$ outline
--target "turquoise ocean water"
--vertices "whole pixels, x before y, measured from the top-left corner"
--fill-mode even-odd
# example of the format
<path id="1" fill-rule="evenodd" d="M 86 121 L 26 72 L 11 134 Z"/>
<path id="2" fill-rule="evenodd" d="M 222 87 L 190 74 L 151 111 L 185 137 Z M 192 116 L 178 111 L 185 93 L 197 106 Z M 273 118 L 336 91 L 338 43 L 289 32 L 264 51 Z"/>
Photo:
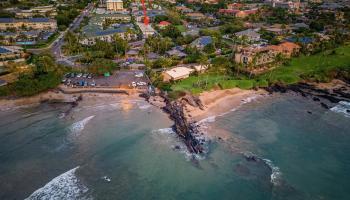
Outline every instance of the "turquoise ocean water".
<path id="1" fill-rule="evenodd" d="M 350 199 L 350 118 L 344 113 L 323 109 L 317 104 L 301 97 L 290 95 L 274 95 L 274 96 L 259 98 L 205 124 L 209 128 L 204 131 L 220 132 L 231 135 L 227 141 L 212 140 L 209 154 L 194 161 L 170 128 L 172 123 L 164 113 L 140 100 L 135 100 L 125 107 L 125 102 L 100 102 L 90 106 L 77 106 L 67 117 L 61 114 L 68 106 L 43 105 L 4 111 L 0 115 L 0 199 L 165 199 L 240 199 L 244 200 L 255 199 Z M 256 155 L 257 161 L 247 161 L 243 154 Z"/>

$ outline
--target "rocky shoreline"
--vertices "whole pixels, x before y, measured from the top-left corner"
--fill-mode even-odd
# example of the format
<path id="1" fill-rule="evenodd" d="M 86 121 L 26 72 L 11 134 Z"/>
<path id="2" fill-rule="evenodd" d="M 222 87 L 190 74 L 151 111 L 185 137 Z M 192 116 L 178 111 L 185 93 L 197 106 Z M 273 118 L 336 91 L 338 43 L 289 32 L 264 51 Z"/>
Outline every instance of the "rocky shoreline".
<path id="1" fill-rule="evenodd" d="M 344 82 L 336 86 L 321 88 L 317 85 L 308 83 L 301 83 L 285 86 L 280 84 L 276 84 L 264 89 L 271 94 L 276 92 L 281 93 L 293 92 L 302 96 L 310 99 L 316 102 L 319 102 L 320 106 L 326 109 L 330 109 L 337 104 L 342 101 L 350 101 L 350 85 Z"/>
<path id="2" fill-rule="evenodd" d="M 200 100 L 191 95 L 186 95 L 186 97 L 183 97 L 178 100 L 171 100 L 165 93 L 161 93 L 156 96 L 151 96 L 147 94 L 143 93 L 144 94 L 139 95 L 144 98 L 151 104 L 161 108 L 164 112 L 168 114 L 170 118 L 174 121 L 173 129 L 176 133 L 183 141 L 187 147 L 188 151 L 191 153 L 200 154 L 205 153 L 204 143 L 207 142 L 203 138 L 198 136 L 204 135 L 200 132 L 199 127 L 195 122 L 188 122 L 188 121 L 185 115 L 184 108 L 184 104 L 187 103 L 191 104 L 193 106 L 197 106 L 202 107 Z"/>
<path id="3" fill-rule="evenodd" d="M 206 109 L 201 99 L 190 94 L 188 94 L 176 100 L 171 100 L 166 94 L 162 93 L 152 96 L 143 92 L 140 96 L 146 99 L 149 103 L 158 107 L 168 114 L 170 118 L 174 121 L 173 129 L 180 138 L 182 138 L 190 153 L 200 154 L 204 152 L 204 145 L 207 141 L 204 138 L 197 121 L 188 119 L 191 117 L 186 113 L 185 108 L 188 106 L 194 107 L 204 112 Z M 343 82 L 335 86 L 321 88 L 318 84 L 302 83 L 295 84 L 286 86 L 278 84 L 262 89 L 266 90 L 269 94 L 293 92 L 318 103 L 325 109 L 329 109 L 342 101 L 346 101 L 350 102 L 350 84 Z M 265 94 L 261 91 L 256 94 Z M 313 114 L 309 110 L 308 113 Z"/>

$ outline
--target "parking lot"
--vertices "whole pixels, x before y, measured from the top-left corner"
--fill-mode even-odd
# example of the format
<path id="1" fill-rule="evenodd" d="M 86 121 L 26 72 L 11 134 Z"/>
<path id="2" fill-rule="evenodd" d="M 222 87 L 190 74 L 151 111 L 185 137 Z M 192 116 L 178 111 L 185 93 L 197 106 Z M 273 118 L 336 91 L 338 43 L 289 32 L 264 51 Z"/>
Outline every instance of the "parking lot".
<path id="1" fill-rule="evenodd" d="M 76 75 L 78 74 L 71 75 L 73 74 L 68 74 L 62 81 L 65 85 L 73 87 L 106 87 L 125 88 L 129 88 L 146 89 L 149 82 L 145 75 L 143 70 L 124 70 L 115 72 L 109 76 L 98 76 L 90 75 L 90 77 L 86 75 L 82 74 Z"/>

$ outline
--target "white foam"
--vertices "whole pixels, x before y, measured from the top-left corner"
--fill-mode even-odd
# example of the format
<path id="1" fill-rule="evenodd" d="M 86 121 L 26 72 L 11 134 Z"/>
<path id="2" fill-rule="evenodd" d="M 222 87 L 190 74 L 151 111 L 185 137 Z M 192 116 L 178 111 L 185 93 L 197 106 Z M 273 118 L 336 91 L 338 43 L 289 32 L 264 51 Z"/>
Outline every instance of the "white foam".
<path id="1" fill-rule="evenodd" d="M 270 176 L 270 180 L 273 185 L 278 185 L 280 182 L 282 174 L 279 168 L 280 167 L 275 166 L 271 160 L 267 159 L 262 159 L 270 168 L 272 172 Z"/>
<path id="2" fill-rule="evenodd" d="M 24 200 L 39 200 L 37 199 L 44 200 L 68 200 L 93 199 L 87 195 L 88 189 L 85 185 L 81 184 L 75 173 L 79 166 L 72 169 L 60 175 L 53 179 L 44 186 L 35 191 L 27 198 Z"/>
<path id="3" fill-rule="evenodd" d="M 58 117 L 60 119 L 62 119 L 66 117 L 66 113 L 63 113 L 63 112 L 59 114 Z"/>
<path id="4" fill-rule="evenodd" d="M 150 105 L 139 105 L 139 109 L 144 110 L 148 109 L 152 106 Z"/>
<path id="5" fill-rule="evenodd" d="M 158 132 L 162 134 L 175 134 L 174 130 L 171 128 L 161 128 L 163 129 L 159 129 L 155 131 Z"/>
<path id="6" fill-rule="evenodd" d="M 171 147 L 171 148 L 184 155 L 187 161 L 189 161 L 193 159 L 194 158 L 198 160 L 202 160 L 205 159 L 205 153 L 203 154 L 198 154 L 192 153 L 189 151 L 188 151 L 187 147 L 181 139 L 177 136 L 172 128 L 161 128 L 163 129 L 153 130 L 152 132 L 155 136 L 159 143 L 165 144 Z M 198 139 L 200 138 L 195 137 Z M 202 136 L 203 138 L 205 137 L 203 136 Z"/>
<path id="7" fill-rule="evenodd" d="M 215 116 L 210 116 L 197 122 L 197 125 L 202 125 L 206 123 L 210 123 L 215 122 L 216 118 L 216 117 L 220 117 L 225 115 L 231 112 L 233 112 L 240 108 L 243 105 L 247 103 L 249 103 L 255 100 L 260 97 L 262 96 L 260 95 L 253 95 L 255 96 L 251 96 L 241 100 L 241 102 L 238 106 L 231 109 L 230 111 L 219 114 Z"/>
<path id="8" fill-rule="evenodd" d="M 350 110 L 350 102 L 342 101 L 340 101 L 337 105 L 331 108 L 330 110 L 334 112 L 343 114 L 345 117 L 349 117 L 350 119 L 350 113 L 346 111 L 349 110 Z"/>
<path id="9" fill-rule="evenodd" d="M 216 116 L 210 116 L 197 122 L 198 125 L 205 123 L 210 123 L 215 122 L 216 118 Z"/>
<path id="10" fill-rule="evenodd" d="M 84 131 L 84 129 L 86 125 L 91 119 L 95 117 L 94 115 L 87 117 L 80 121 L 73 123 L 70 128 L 71 134 L 71 136 L 78 136 L 83 129 Z"/>

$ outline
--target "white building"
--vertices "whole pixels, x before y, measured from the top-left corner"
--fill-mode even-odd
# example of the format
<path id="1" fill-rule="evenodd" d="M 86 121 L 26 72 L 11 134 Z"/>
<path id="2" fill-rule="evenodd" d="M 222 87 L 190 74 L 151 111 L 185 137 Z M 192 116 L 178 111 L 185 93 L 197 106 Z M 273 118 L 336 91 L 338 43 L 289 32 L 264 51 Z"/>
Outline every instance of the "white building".
<path id="1" fill-rule="evenodd" d="M 194 72 L 194 69 L 189 68 L 185 67 L 176 67 L 169 70 L 167 70 L 162 73 L 163 77 L 163 81 L 166 82 L 179 80 L 183 79 L 188 78 L 191 73 Z"/>
<path id="2" fill-rule="evenodd" d="M 152 25 L 146 25 L 143 23 L 138 22 L 137 25 L 140 29 L 143 35 L 143 38 L 148 38 L 148 37 L 153 35 L 157 33 L 156 32 L 151 26 Z"/>

